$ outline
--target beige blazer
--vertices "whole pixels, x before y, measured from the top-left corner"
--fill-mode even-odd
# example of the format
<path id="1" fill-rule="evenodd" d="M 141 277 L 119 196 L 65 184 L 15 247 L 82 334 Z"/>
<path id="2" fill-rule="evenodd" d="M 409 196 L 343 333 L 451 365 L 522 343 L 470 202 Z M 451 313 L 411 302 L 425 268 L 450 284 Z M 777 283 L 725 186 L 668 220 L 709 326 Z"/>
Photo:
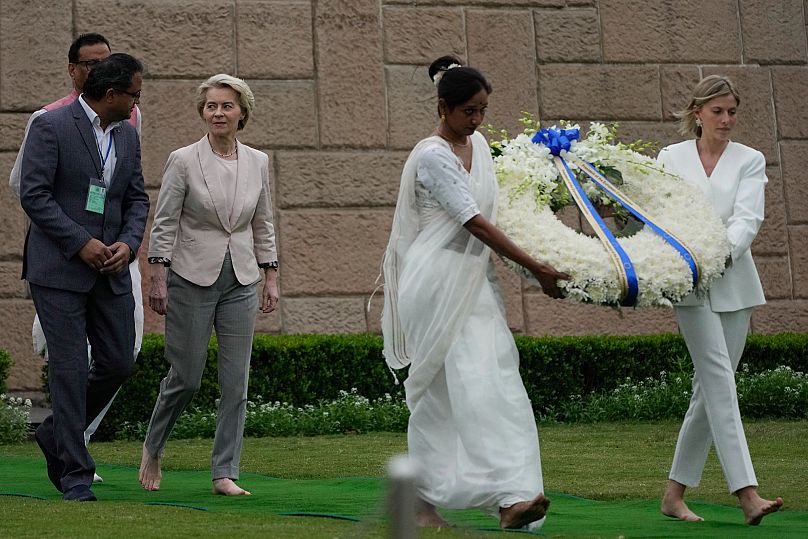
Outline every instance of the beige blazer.
<path id="1" fill-rule="evenodd" d="M 149 245 L 148 257 L 164 257 L 170 259 L 172 270 L 183 278 L 200 286 L 211 286 L 218 278 L 228 247 L 237 279 L 243 285 L 255 283 L 261 278 L 258 264 L 277 261 L 276 246 L 269 186 L 268 158 L 266 154 L 238 142 L 238 165 L 236 193 L 231 219 L 230 208 L 226 207 L 225 187 L 216 172 L 215 159 L 206 136 L 196 143 L 172 152 L 166 164 L 156 207 Z"/>
<path id="2" fill-rule="evenodd" d="M 713 312 L 729 312 L 764 304 L 765 300 L 763 289 L 752 257 L 750 249 L 764 218 L 764 191 L 767 181 L 764 156 L 758 151 L 738 143 L 730 142 L 717 163 L 710 177 L 706 176 L 698 154 L 695 140 L 688 140 L 664 148 L 657 157 L 660 162 L 687 181 L 699 186 L 726 226 L 731 247 L 732 264 L 720 279 L 713 283 L 705 298 L 700 298 L 692 293 L 676 306 L 691 306 L 709 303 Z"/>

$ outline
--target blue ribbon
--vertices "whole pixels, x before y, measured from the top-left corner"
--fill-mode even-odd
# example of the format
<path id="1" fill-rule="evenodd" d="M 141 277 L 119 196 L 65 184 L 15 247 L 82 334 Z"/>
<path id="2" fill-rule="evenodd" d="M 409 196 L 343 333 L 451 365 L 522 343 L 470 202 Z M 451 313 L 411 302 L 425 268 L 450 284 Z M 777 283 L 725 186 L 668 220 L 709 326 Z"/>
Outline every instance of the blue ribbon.
<path id="1" fill-rule="evenodd" d="M 579 129 L 568 129 L 544 128 L 535 133 L 531 140 L 535 143 L 544 145 L 549 149 L 554 156 L 558 156 L 562 150 L 570 151 L 572 141 L 579 140 L 580 134 Z"/>
<path id="2" fill-rule="evenodd" d="M 608 228 L 586 195 L 584 189 L 575 177 L 568 164 L 563 157 L 558 156 L 555 161 L 564 167 L 559 169 L 576 193 L 571 193 L 581 209 L 588 217 L 588 221 L 593 225 L 608 251 L 614 257 L 623 287 L 623 296 L 621 300 L 621 306 L 635 306 L 639 293 L 639 286 L 638 277 L 629 256 Z"/>
<path id="3" fill-rule="evenodd" d="M 619 191 L 611 185 L 609 181 L 592 163 L 584 162 L 585 167 L 580 167 L 598 187 L 605 192 L 633 215 L 647 225 L 667 243 L 673 247 L 685 261 L 688 265 L 691 273 L 694 290 L 698 283 L 700 275 L 699 267 L 690 250 L 673 235 L 655 223 L 630 201 Z"/>
<path id="4" fill-rule="evenodd" d="M 571 193 L 577 204 L 588 220 L 596 230 L 604 245 L 613 257 L 623 285 L 623 296 L 620 301 L 623 306 L 635 306 L 639 293 L 638 276 L 628 255 L 614 236 L 608 229 L 590 201 L 564 158 L 560 156 L 561 150 L 570 151 L 572 141 L 579 140 L 580 134 L 579 129 L 568 129 L 546 128 L 538 131 L 532 138 L 533 143 L 545 145 L 555 157 L 559 170 L 568 182 Z M 699 279 L 699 267 L 691 251 L 674 236 L 656 224 L 612 185 L 592 163 L 575 163 L 594 183 L 614 200 L 647 225 L 678 252 L 688 265 L 691 272 L 694 289 Z"/>

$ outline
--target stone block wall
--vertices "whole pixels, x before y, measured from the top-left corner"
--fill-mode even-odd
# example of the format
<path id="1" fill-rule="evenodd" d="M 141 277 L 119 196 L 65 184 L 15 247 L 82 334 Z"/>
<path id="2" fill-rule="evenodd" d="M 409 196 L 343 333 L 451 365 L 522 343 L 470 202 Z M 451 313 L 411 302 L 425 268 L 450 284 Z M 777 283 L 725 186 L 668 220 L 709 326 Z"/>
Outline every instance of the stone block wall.
<path id="1" fill-rule="evenodd" d="M 394 207 L 400 170 L 410 147 L 436 127 L 434 90 L 425 68 L 436 57 L 451 52 L 485 72 L 493 84 L 488 121 L 514 132 L 522 110 L 549 122 L 560 119 L 620 121 L 623 136 L 669 143 L 679 140 L 672 113 L 685 105 L 689 89 L 703 75 L 724 72 L 735 79 L 743 96 L 736 139 L 763 151 L 768 161 L 767 218 L 753 249 L 769 303 L 754 314 L 753 332 L 808 331 L 808 106 L 807 2 L 796 0 L 323 0 L 111 0 L 101 3 L 85 0 L 0 0 L 0 225 L 0 345 L 10 350 L 15 360 L 9 387 L 16 390 L 38 389 L 40 360 L 32 355 L 29 334 L 33 308 L 19 276 L 25 219 L 6 183 L 29 113 L 69 92 L 66 49 L 79 32 L 98 31 L 109 38 L 115 51 L 128 52 L 143 60 L 149 70 L 143 86 L 143 166 L 151 198 L 155 201 L 168 152 L 197 140 L 204 132 L 192 101 L 197 84 L 213 73 L 226 72 L 245 78 L 256 94 L 257 108 L 241 139 L 270 155 L 281 264 L 281 306 L 278 313 L 259 317 L 258 331 L 274 333 L 319 332 L 378 332 L 382 295 L 370 302 Z M 644 334 L 677 330 L 671 311 L 623 311 L 555 302 L 501 269 L 509 322 L 514 332 L 535 335 Z M 146 331 L 162 332 L 162 319 L 147 311 Z"/>

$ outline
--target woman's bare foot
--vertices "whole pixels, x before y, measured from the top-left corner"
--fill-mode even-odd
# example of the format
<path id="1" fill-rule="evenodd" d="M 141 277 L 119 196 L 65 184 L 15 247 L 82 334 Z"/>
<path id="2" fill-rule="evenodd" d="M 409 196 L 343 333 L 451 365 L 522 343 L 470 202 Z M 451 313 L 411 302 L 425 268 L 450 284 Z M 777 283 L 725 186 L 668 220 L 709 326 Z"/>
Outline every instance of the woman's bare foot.
<path id="1" fill-rule="evenodd" d="M 695 522 L 704 520 L 704 518 L 691 511 L 683 499 L 675 500 L 666 500 L 664 497 L 661 506 L 661 512 L 666 516 L 678 519 L 684 521 Z"/>
<path id="2" fill-rule="evenodd" d="M 418 527 L 437 528 L 446 528 L 450 527 L 449 523 L 441 517 L 434 506 L 424 501 L 420 501 L 416 515 L 416 522 Z"/>
<path id="3" fill-rule="evenodd" d="M 213 481 L 212 493 L 216 494 L 229 496 L 248 495 L 252 493 L 241 488 L 230 478 L 220 478 Z"/>
<path id="4" fill-rule="evenodd" d="M 758 526 L 764 517 L 779 510 L 783 505 L 782 497 L 778 497 L 774 500 L 768 500 L 761 497 L 754 486 L 748 486 L 736 492 L 745 516 L 745 523 L 751 526 Z"/>
<path id="5" fill-rule="evenodd" d="M 500 508 L 500 528 L 507 529 L 520 529 L 535 521 L 539 520 L 544 517 L 550 504 L 550 500 L 541 494 L 532 500 L 528 501 L 519 502 L 507 508 Z"/>
<path id="6" fill-rule="evenodd" d="M 704 520 L 702 517 L 692 512 L 684 501 L 684 494 L 686 486 L 673 480 L 669 480 L 666 490 L 662 500 L 660 510 L 664 515 L 684 521 L 695 522 Z"/>
<path id="7" fill-rule="evenodd" d="M 151 455 L 144 445 L 142 452 L 142 457 L 139 472 L 139 481 L 142 487 L 148 491 L 159 491 L 162 474 L 161 473 L 160 457 Z"/>

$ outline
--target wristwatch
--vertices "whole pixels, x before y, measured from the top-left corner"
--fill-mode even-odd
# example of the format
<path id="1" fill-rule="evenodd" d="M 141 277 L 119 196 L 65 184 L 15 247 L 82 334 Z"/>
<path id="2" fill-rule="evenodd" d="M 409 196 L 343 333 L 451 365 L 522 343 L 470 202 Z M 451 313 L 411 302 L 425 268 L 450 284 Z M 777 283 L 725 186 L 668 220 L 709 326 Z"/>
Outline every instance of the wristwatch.
<path id="1" fill-rule="evenodd" d="M 171 263 L 171 260 L 165 257 L 148 257 L 147 261 L 148 261 L 149 264 L 162 264 L 166 267 L 170 267 Z"/>
<path id="2" fill-rule="evenodd" d="M 264 269 L 271 269 L 275 271 L 277 271 L 279 266 L 279 262 L 277 261 L 272 262 L 258 263 L 259 268 Z"/>

